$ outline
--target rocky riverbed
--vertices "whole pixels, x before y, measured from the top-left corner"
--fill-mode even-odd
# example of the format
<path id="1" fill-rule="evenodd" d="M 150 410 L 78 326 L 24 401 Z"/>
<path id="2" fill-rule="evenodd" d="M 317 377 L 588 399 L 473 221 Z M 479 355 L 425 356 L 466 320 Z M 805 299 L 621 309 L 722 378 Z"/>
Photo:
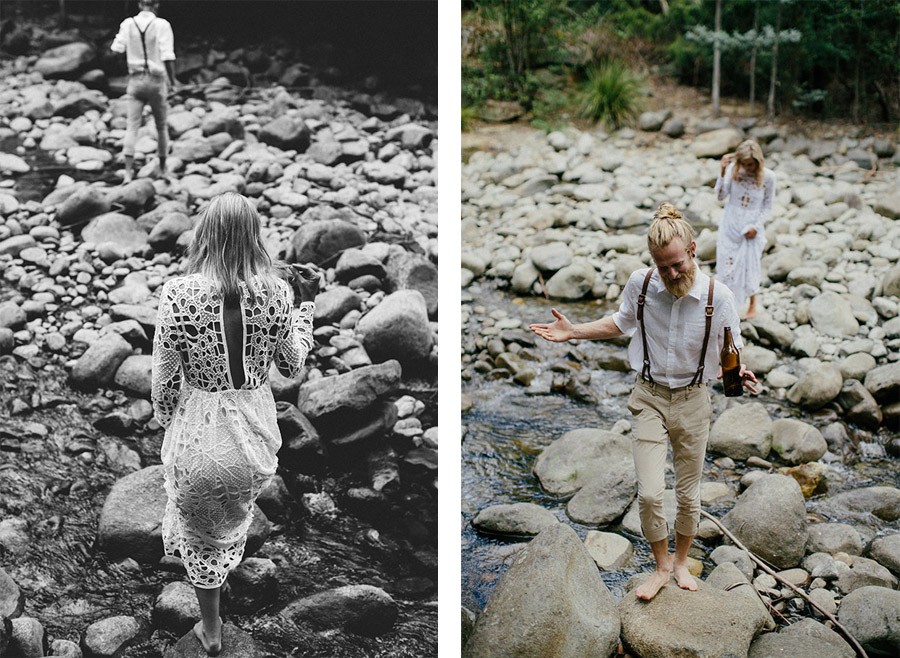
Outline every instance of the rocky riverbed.
<path id="1" fill-rule="evenodd" d="M 422 656 L 436 653 L 437 275 L 436 113 L 418 99 L 345 89 L 335 82 L 339 74 L 307 65 L 291 48 L 182 52 L 179 81 L 188 84 L 173 101 L 167 122 L 172 145 L 168 177 L 152 178 L 157 138 L 151 121 L 142 129 L 136 149 L 140 172 L 133 183 L 121 185 L 121 146 L 125 124 L 121 82 L 97 53 L 102 40 L 55 34 L 56 49 L 0 61 L 0 369 L 3 373 L 0 394 L 0 653 L 12 656 L 100 656 L 145 657 L 194 655 L 198 645 L 188 631 L 199 610 L 178 560 L 163 558 L 159 527 L 164 499 L 158 457 L 162 433 L 149 404 L 150 359 L 159 288 L 182 271 L 182 256 L 204 202 L 225 190 L 247 194 L 260 212 L 269 253 L 280 260 L 316 263 L 327 273 L 313 320 L 316 344 L 301 380 L 270 376 L 284 442 L 278 476 L 260 498 L 244 561 L 229 580 L 224 602 L 226 656 Z"/>
<path id="2" fill-rule="evenodd" d="M 783 581 L 795 585 L 841 622 L 872 655 L 893 655 L 900 646 L 895 610 L 900 601 L 900 492 L 899 488 L 900 340 L 900 201 L 895 147 L 889 136 L 846 134 L 809 138 L 789 128 L 663 112 L 642 115 L 638 131 L 564 130 L 548 134 L 516 127 L 486 128 L 464 139 L 463 192 L 463 586 L 465 655 L 673 655 L 854 655 L 852 647 L 828 628 L 833 623 Z M 781 581 L 763 571 L 707 518 L 691 552 L 694 572 L 704 580 L 697 595 L 669 586 L 650 605 L 639 605 L 631 589 L 652 563 L 637 517 L 626 398 L 631 388 L 624 341 L 554 345 L 538 341 L 526 330 L 529 322 L 550 320 L 549 306 L 559 306 L 574 322 L 595 319 L 613 310 L 629 273 L 649 262 L 644 234 L 654 206 L 668 199 L 700 230 L 697 253 L 707 268 L 714 262 L 716 227 L 723 211 L 713 192 L 719 157 L 749 135 L 761 142 L 779 183 L 763 261 L 762 313 L 742 325 L 745 362 L 761 377 L 761 395 L 727 401 L 714 386 L 712 428 L 701 502 L 751 552 L 772 564 Z M 672 491 L 666 505 L 671 527 L 675 515 Z"/>

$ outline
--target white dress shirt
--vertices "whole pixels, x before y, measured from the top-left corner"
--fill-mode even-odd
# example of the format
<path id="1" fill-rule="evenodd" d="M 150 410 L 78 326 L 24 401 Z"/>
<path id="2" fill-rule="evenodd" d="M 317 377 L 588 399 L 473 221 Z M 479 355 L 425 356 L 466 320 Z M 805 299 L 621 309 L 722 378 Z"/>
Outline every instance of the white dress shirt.
<path id="1" fill-rule="evenodd" d="M 654 271 L 649 284 L 644 306 L 644 323 L 646 328 L 651 377 L 655 382 L 673 388 L 689 385 L 698 368 L 706 322 L 705 315 L 709 283 L 709 277 L 695 266 L 696 277 L 693 286 L 687 295 L 679 299 L 666 290 L 658 271 Z M 719 367 L 719 357 L 724 341 L 724 327 L 730 325 L 735 344 L 739 350 L 742 346 L 739 317 L 732 292 L 721 282 L 715 281 L 713 302 L 714 309 L 702 380 L 707 382 L 716 378 Z M 632 273 L 624 289 L 620 308 L 612 317 L 617 327 L 631 338 L 628 348 L 629 363 L 640 374 L 643 367 L 643 350 L 637 315 L 637 301 L 648 268 L 644 268 Z"/>
<path id="2" fill-rule="evenodd" d="M 126 54 L 129 73 L 144 73 L 144 50 L 138 28 L 145 31 L 144 37 L 146 45 L 148 70 L 151 74 L 166 75 L 166 70 L 163 62 L 175 60 L 173 31 L 169 22 L 149 11 L 141 11 L 137 16 L 123 20 L 111 47 L 112 51 Z"/>

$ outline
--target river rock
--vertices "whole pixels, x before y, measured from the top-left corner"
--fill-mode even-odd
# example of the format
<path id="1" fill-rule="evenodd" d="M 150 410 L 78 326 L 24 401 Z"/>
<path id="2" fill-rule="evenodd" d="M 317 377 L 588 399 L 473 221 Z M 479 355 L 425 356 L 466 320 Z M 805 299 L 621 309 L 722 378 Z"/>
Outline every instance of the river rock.
<path id="1" fill-rule="evenodd" d="M 744 138 L 742 132 L 734 128 L 720 128 L 696 136 L 691 144 L 691 150 L 697 158 L 720 157 L 726 153 L 733 151 L 740 143 Z"/>
<path id="2" fill-rule="evenodd" d="M 809 310 L 810 322 L 816 330 L 823 334 L 831 336 L 855 336 L 859 329 L 859 324 L 854 317 L 850 305 L 842 296 L 830 291 L 826 291 L 811 300 L 809 304 Z"/>
<path id="3" fill-rule="evenodd" d="M 612 459 L 605 470 L 579 490 L 566 505 L 566 515 L 576 523 L 589 526 L 600 526 L 610 523 L 623 515 L 633 500 L 637 492 L 637 482 L 632 461 L 625 459 L 618 460 Z"/>
<path id="4" fill-rule="evenodd" d="M 767 617 L 763 609 L 749 598 L 732 591 L 726 592 L 699 581 L 696 593 L 683 590 L 670 580 L 650 602 L 639 600 L 633 590 L 623 598 L 619 608 L 622 621 L 622 639 L 629 651 L 644 658 L 669 658 L 673 656 L 746 656 L 752 640 L 765 624 Z M 721 631 L 727 627 L 727 634 Z"/>
<path id="5" fill-rule="evenodd" d="M 182 634 L 190 630 L 201 617 L 200 607 L 193 587 L 187 582 L 172 582 L 167 584 L 156 598 L 152 614 L 153 622 L 156 627 L 174 633 Z"/>
<path id="6" fill-rule="evenodd" d="M 371 366 L 362 367 L 343 374 L 326 377 L 304 383 L 300 389 L 297 406 L 306 417 L 314 422 L 330 414 L 341 414 L 350 411 L 359 411 L 368 408 L 380 398 L 394 391 L 400 383 L 401 375 L 401 367 L 399 361 L 391 360 L 384 363 Z"/>
<path id="7" fill-rule="evenodd" d="M 93 218 L 109 212 L 111 205 L 107 195 L 100 189 L 96 187 L 82 187 L 66 198 L 57 210 L 55 218 L 57 222 L 63 226 L 71 226 L 84 223 Z"/>
<path id="8" fill-rule="evenodd" d="M 283 150 L 295 150 L 302 153 L 310 146 L 310 132 L 305 123 L 302 119 L 286 116 L 281 116 L 264 125 L 259 132 L 259 140 Z"/>
<path id="9" fill-rule="evenodd" d="M 73 366 L 71 379 L 74 386 L 84 389 L 93 389 L 98 387 L 107 386 L 113 382 L 117 371 L 121 364 L 132 353 L 132 347 L 123 337 L 116 333 L 109 333 L 102 336 L 89 347 Z"/>
<path id="10" fill-rule="evenodd" d="M 172 212 L 164 215 L 152 229 L 148 237 L 148 242 L 155 251 L 166 251 L 171 250 L 176 247 L 179 237 L 194 228 L 194 222 L 186 214 L 179 212 Z"/>
<path id="11" fill-rule="evenodd" d="M 152 355 L 138 355 L 128 356 L 117 369 L 114 378 L 114 383 L 130 395 L 143 398 L 150 399 L 152 380 Z"/>
<path id="12" fill-rule="evenodd" d="M 472 520 L 472 524 L 478 531 L 488 534 L 512 538 L 531 538 L 550 526 L 559 522 L 555 515 L 541 506 L 531 503 L 505 504 L 493 505 L 479 511 Z"/>
<path id="13" fill-rule="evenodd" d="M 314 316 L 314 325 L 318 326 L 339 322 L 348 312 L 361 309 L 362 301 L 356 292 L 345 286 L 338 286 L 317 295 L 315 300 L 316 306 Z"/>
<path id="14" fill-rule="evenodd" d="M 145 632 L 144 624 L 137 618 L 123 615 L 106 618 L 93 623 L 87 627 L 82 643 L 82 647 L 89 655 L 98 658 L 114 658 L 122 654 L 123 649 L 138 641 Z"/>
<path id="15" fill-rule="evenodd" d="M 873 585 L 895 590 L 899 581 L 890 571 L 875 561 L 861 556 L 857 556 L 852 559 L 852 564 L 849 569 L 840 569 L 837 584 L 838 589 L 845 594 L 849 593 L 861 587 Z"/>
<path id="16" fill-rule="evenodd" d="M 741 352 L 741 360 L 757 377 L 768 374 L 777 366 L 777 355 L 774 351 L 755 345 L 746 345 Z"/>
<path id="17" fill-rule="evenodd" d="M 100 547 L 111 559 L 130 557 L 142 563 L 155 563 L 163 553 L 161 526 L 167 500 L 163 484 L 163 467 L 157 464 L 129 474 L 115 482 L 105 501 L 99 518 L 98 539 Z M 262 546 L 270 531 L 271 525 L 259 508 L 253 504 L 253 520 L 248 532 L 245 556 L 251 555 Z"/>
<path id="18" fill-rule="evenodd" d="M 23 328 L 28 318 L 22 307 L 11 301 L 0 304 L 0 328 L 19 329 Z"/>
<path id="19" fill-rule="evenodd" d="M 799 564 L 803 556 L 808 537 L 805 503 L 799 486 L 793 478 L 780 475 L 767 475 L 760 478 L 741 494 L 732 510 L 723 517 L 722 522 L 749 550 L 781 569 L 790 568 Z"/>
<path id="20" fill-rule="evenodd" d="M 637 499 L 630 506 L 622 520 L 621 524 L 624 529 L 637 536 L 642 536 L 642 530 L 639 511 L 639 504 Z M 676 511 L 676 501 L 674 489 L 667 489 L 663 491 L 662 499 L 663 501 L 663 516 L 665 517 L 670 528 L 674 527 Z"/>
<path id="21" fill-rule="evenodd" d="M 886 296 L 900 296 L 900 264 L 896 264 L 885 273 L 882 283 L 882 294 Z"/>
<path id="22" fill-rule="evenodd" d="M 385 280 L 386 272 L 383 263 L 372 255 L 356 248 L 352 248 L 344 251 L 339 258 L 335 266 L 335 278 L 340 282 L 345 283 L 362 276 L 370 275 L 375 277 L 380 281 Z"/>
<path id="23" fill-rule="evenodd" d="M 776 347 L 782 350 L 787 350 L 793 342 L 794 338 L 793 333 L 789 327 L 773 319 L 767 314 L 760 314 L 748 321 L 749 323 L 757 333 L 762 344 L 767 346 Z"/>
<path id="24" fill-rule="evenodd" d="M 310 263 L 321 265 L 334 256 L 349 248 L 360 247 L 366 243 L 366 237 L 362 230 L 344 220 L 323 220 L 306 223 L 297 230 L 291 239 L 293 250 L 293 258 L 291 262 Z"/>
<path id="25" fill-rule="evenodd" d="M 876 400 L 860 381 L 853 379 L 846 379 L 843 384 L 842 388 L 837 398 L 837 402 L 844 411 L 846 418 L 850 421 L 870 430 L 876 430 L 880 425 L 883 419 L 883 413 Z"/>
<path id="26" fill-rule="evenodd" d="M 580 658 L 584 656 L 608 656 L 614 652 L 618 641 L 620 626 L 614 600 L 600 577 L 596 566 L 574 531 L 567 525 L 557 524 L 548 528 L 515 554 L 510 567 L 495 588 L 485 608 L 478 617 L 470 638 L 463 650 L 464 658 L 543 658 L 550 655 L 556 658 Z"/>
<path id="27" fill-rule="evenodd" d="M 640 115 L 638 120 L 639 128 L 644 131 L 653 132 L 659 131 L 663 125 L 665 121 L 671 117 L 672 113 L 670 109 L 659 110 L 661 111 L 649 112 L 645 112 Z"/>
<path id="28" fill-rule="evenodd" d="M 318 630 L 339 629 L 362 635 L 375 637 L 390 631 L 398 617 L 398 607 L 394 600 L 380 588 L 369 585 L 348 585 L 308 596 L 294 601 L 286 606 L 279 614 L 295 623 L 307 624 Z"/>
<path id="29" fill-rule="evenodd" d="M 867 551 L 868 556 L 887 568 L 895 575 L 900 576 L 900 533 L 877 538 L 873 540 Z"/>
<path id="30" fill-rule="evenodd" d="M 11 633 L 6 651 L 3 656 L 26 658 L 42 658 L 45 654 L 47 647 L 47 640 L 43 626 L 37 619 L 30 617 L 20 617 L 12 619 Z"/>
<path id="31" fill-rule="evenodd" d="M 900 218 L 900 191 L 896 189 L 880 195 L 875 201 L 872 207 L 875 212 L 891 219 L 896 219 Z"/>
<path id="32" fill-rule="evenodd" d="M 56 658 L 83 658 L 83 653 L 80 647 L 77 643 L 67 640 L 55 640 L 50 645 L 50 655 Z"/>
<path id="33" fill-rule="evenodd" d="M 570 496 L 588 484 L 612 471 L 619 472 L 621 462 L 632 458 L 631 439 L 616 433 L 594 428 L 584 428 L 570 431 L 549 445 L 536 460 L 533 471 L 544 490 L 553 495 L 561 497 Z"/>
<path id="34" fill-rule="evenodd" d="M 807 545 L 807 551 L 811 553 L 820 552 L 832 555 L 841 552 L 851 555 L 861 555 L 863 547 L 863 543 L 859 534 L 852 526 L 841 523 L 825 523 L 810 524 L 809 529 L 809 539 Z"/>
<path id="35" fill-rule="evenodd" d="M 218 654 L 218 658 L 262 658 L 264 653 L 250 635 L 231 623 L 224 623 L 222 630 L 222 651 Z M 177 643 L 165 652 L 164 658 L 203 658 L 207 655 L 192 629 L 185 633 Z"/>
<path id="36" fill-rule="evenodd" d="M 819 460 L 827 450 L 826 441 L 818 429 L 800 420 L 784 418 L 775 420 L 771 425 L 772 439 L 772 449 L 784 460 L 792 464 L 797 464 Z"/>
<path id="37" fill-rule="evenodd" d="M 553 242 L 535 247 L 530 254 L 530 258 L 535 267 L 544 272 L 555 272 L 569 265 L 572 261 L 573 252 L 569 246 L 561 242 Z"/>
<path id="38" fill-rule="evenodd" d="M 708 449 L 712 452 L 725 455 L 737 460 L 745 460 L 752 456 L 766 458 L 771 448 L 772 440 L 773 423 L 764 406 L 759 401 L 733 405 L 720 415 L 713 424 L 710 431 Z"/>
<path id="39" fill-rule="evenodd" d="M 896 362 L 880 366 L 870 371 L 866 376 L 864 383 L 865 387 L 880 404 L 889 404 L 897 401 L 900 396 L 900 362 Z"/>
<path id="40" fill-rule="evenodd" d="M 632 558 L 634 551 L 633 545 L 627 538 L 615 533 L 604 532 L 589 530 L 585 538 L 584 545 L 598 567 L 605 571 L 616 571 L 622 568 Z"/>
<path id="41" fill-rule="evenodd" d="M 31 170 L 31 168 L 24 159 L 12 153 L 0 152 L 0 171 L 14 173 L 12 174 L 26 173 Z"/>
<path id="42" fill-rule="evenodd" d="M 169 130 L 169 134 L 176 139 L 189 130 L 200 126 L 201 122 L 200 118 L 192 112 L 186 111 L 178 111 L 167 114 L 166 123 Z"/>
<path id="43" fill-rule="evenodd" d="M 246 612 L 253 612 L 273 601 L 278 585 L 277 572 L 278 568 L 274 562 L 267 558 L 249 557 L 242 561 L 229 575 L 229 605 Z"/>
<path id="44" fill-rule="evenodd" d="M 11 618 L 15 618 L 21 615 L 24 609 L 25 597 L 24 593 L 6 571 L 0 568 L 0 618 L 6 617 Z"/>
<path id="45" fill-rule="evenodd" d="M 107 194 L 107 199 L 111 206 L 120 206 L 124 213 L 136 217 L 143 213 L 148 204 L 155 196 L 155 188 L 150 180 L 141 178 L 124 185 L 112 188 Z"/>
<path id="46" fill-rule="evenodd" d="M 33 67 L 35 71 L 40 73 L 46 78 L 74 78 L 76 73 L 95 57 L 95 49 L 87 43 L 77 42 L 59 46 L 43 52 Z"/>
<path id="47" fill-rule="evenodd" d="M 425 299 L 418 290 L 400 290 L 385 297 L 377 306 L 362 317 L 357 325 L 357 331 L 361 335 L 364 348 L 376 363 L 394 359 L 403 363 L 408 363 L 423 359 L 429 356 L 432 350 L 433 340 L 431 328 L 429 324 Z"/>
<path id="48" fill-rule="evenodd" d="M 819 503 L 817 507 L 819 511 L 829 516 L 856 520 L 865 524 L 871 524 L 880 520 L 890 522 L 900 519 L 900 489 L 887 486 L 875 486 L 855 489 L 839 493 Z"/>
<path id="49" fill-rule="evenodd" d="M 846 651 L 827 641 L 803 635 L 780 632 L 781 633 L 766 633 L 758 637 L 750 646 L 748 658 L 770 658 L 774 656 L 791 656 L 791 658 L 851 658 L 855 655 L 851 650 L 849 656 Z"/>
<path id="50" fill-rule="evenodd" d="M 596 276 L 596 269 L 586 261 L 580 259 L 564 267 L 554 274 L 546 283 L 547 294 L 554 299 L 573 300 L 580 299 L 592 291 Z"/>
<path id="51" fill-rule="evenodd" d="M 37 243 L 31 235 L 25 234 L 10 237 L 0 242 L 0 256 L 5 255 L 10 255 L 16 258 L 23 250 L 35 247 Z"/>
<path id="52" fill-rule="evenodd" d="M 137 225 L 136 219 L 124 214 L 111 212 L 96 217 L 82 230 L 82 239 L 87 242 L 91 242 L 97 245 L 112 243 L 121 247 L 128 251 L 137 251 L 148 245 L 148 234 Z"/>
<path id="53" fill-rule="evenodd" d="M 845 596 L 841 603 L 838 614 L 838 619 L 872 657 L 879 656 L 896 656 L 900 650 L 900 616 L 897 611 L 900 610 L 900 591 L 874 586 L 864 586 Z"/>
<path id="54" fill-rule="evenodd" d="M 819 409 L 836 398 L 840 392 L 843 385 L 843 379 L 838 369 L 833 363 L 820 361 L 816 359 L 807 358 L 799 360 L 800 365 L 803 371 L 798 382 L 787 392 L 787 398 L 792 402 L 806 409 L 813 410 Z"/>

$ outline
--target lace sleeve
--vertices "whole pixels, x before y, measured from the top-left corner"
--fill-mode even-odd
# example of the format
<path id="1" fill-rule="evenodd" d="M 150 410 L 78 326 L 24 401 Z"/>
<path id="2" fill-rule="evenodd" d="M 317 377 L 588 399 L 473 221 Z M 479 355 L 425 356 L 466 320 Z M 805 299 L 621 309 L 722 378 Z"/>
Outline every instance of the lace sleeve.
<path id="1" fill-rule="evenodd" d="M 313 346 L 313 315 L 315 308 L 314 302 L 302 302 L 300 307 L 291 311 L 289 318 L 282 327 L 275 353 L 275 364 L 281 374 L 289 378 L 299 377 L 306 359 Z"/>
<path id="2" fill-rule="evenodd" d="M 714 189 L 717 194 L 718 201 L 723 201 L 730 195 L 731 189 L 734 164 L 730 163 L 727 167 L 724 176 L 718 176 Z"/>
<path id="3" fill-rule="evenodd" d="M 158 310 L 152 357 L 152 388 L 151 397 L 156 418 L 163 427 L 168 427 L 173 417 L 179 396 L 182 377 L 182 367 L 180 355 L 177 346 L 177 326 L 173 312 L 171 286 L 167 283 L 163 288 Z"/>
<path id="4" fill-rule="evenodd" d="M 764 182 L 763 198 L 757 222 L 760 226 L 764 225 L 768 220 L 771 215 L 773 206 L 776 184 L 775 174 L 767 170 Z"/>

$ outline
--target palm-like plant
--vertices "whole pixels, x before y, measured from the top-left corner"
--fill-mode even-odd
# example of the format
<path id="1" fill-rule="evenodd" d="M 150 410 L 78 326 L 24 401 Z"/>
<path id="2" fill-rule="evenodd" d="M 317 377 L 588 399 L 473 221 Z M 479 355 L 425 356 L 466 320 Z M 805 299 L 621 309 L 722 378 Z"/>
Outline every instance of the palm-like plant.
<path id="1" fill-rule="evenodd" d="M 632 71 L 620 60 L 609 60 L 600 63 L 589 72 L 580 95 L 581 115 L 596 122 L 601 121 L 616 129 L 636 117 L 640 109 L 643 92 L 643 78 Z"/>

